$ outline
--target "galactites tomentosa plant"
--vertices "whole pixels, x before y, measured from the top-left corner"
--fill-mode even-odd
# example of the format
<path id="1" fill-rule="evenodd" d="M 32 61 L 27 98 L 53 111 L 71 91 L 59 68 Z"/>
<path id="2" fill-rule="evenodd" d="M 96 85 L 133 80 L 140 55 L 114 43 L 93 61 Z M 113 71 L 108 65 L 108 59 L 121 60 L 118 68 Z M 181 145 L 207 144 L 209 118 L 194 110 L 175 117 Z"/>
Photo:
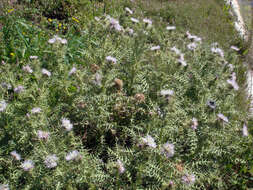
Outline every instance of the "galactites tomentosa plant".
<path id="1" fill-rule="evenodd" d="M 1 188 L 10 189 L 176 189 L 228 189 L 236 186 L 234 176 L 241 165 L 247 165 L 247 160 L 242 157 L 250 143 L 250 135 L 247 125 L 248 114 L 236 106 L 238 89 L 242 89 L 237 77 L 239 67 L 236 63 L 239 59 L 235 50 L 224 50 L 217 44 L 209 44 L 189 31 L 178 32 L 176 26 L 155 23 L 151 18 L 142 15 L 136 3 L 129 3 L 127 7 L 123 7 L 113 14 L 100 16 L 90 20 L 80 34 L 71 30 L 64 36 L 42 30 L 23 20 L 12 20 L 13 24 L 5 25 L 2 32 L 8 42 L 0 44 L 2 55 L 0 69 L 0 140 L 1 144 L 0 175 Z M 14 61 L 7 50 L 10 46 L 16 57 Z M 229 60 L 235 60 L 231 66 Z M 24 36 L 22 32 L 26 32 L 25 41 Z"/>

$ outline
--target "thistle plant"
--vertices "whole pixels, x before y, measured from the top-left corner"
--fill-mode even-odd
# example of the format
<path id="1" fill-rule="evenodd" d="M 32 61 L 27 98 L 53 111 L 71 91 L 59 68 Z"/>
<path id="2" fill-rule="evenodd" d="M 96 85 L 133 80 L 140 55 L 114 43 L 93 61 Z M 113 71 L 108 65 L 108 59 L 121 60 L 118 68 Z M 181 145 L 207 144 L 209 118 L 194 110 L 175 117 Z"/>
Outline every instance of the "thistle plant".
<path id="1" fill-rule="evenodd" d="M 34 26 L 30 21 L 7 14 L 0 18 L 6 23 L 0 33 L 2 37 L 0 45 L 0 61 L 6 63 L 0 65 L 0 140 L 1 144 L 0 175 L 1 188 L 10 189 L 171 189 L 229 189 L 246 186 L 245 178 L 238 175 L 238 170 L 249 170 L 250 164 L 246 156 L 251 143 L 251 132 L 247 122 L 249 118 L 247 111 L 238 108 L 240 93 L 236 85 L 242 84 L 240 74 L 245 69 L 239 64 L 240 58 L 237 51 L 233 51 L 211 44 L 202 37 L 191 34 L 191 31 L 183 30 L 164 22 L 159 22 L 150 15 L 143 15 L 141 4 L 131 2 L 113 1 L 116 5 L 120 3 L 119 10 L 110 10 L 107 3 L 108 15 L 99 15 L 99 19 L 93 17 L 89 18 L 80 31 L 70 24 L 66 34 L 57 33 L 41 26 Z M 129 29 L 135 32 L 129 33 Z"/>

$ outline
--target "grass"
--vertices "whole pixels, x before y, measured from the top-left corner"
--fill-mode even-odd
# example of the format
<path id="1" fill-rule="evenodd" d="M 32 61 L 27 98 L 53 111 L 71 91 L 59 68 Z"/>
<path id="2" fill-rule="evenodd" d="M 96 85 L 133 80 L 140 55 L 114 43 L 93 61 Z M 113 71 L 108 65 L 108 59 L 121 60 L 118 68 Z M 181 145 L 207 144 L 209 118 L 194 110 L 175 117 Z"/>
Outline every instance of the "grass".
<path id="1" fill-rule="evenodd" d="M 219 1 L 143 1 L 67 1 L 22 1 L 18 3 L 9 4 L 3 0 L 1 6 L 5 8 L 0 18 L 1 27 L 0 32 L 1 77 L 0 96 L 0 180 L 3 185 L 8 185 L 12 189 L 64 189 L 68 190 L 89 189 L 242 189 L 252 188 L 252 128 L 249 123 L 248 104 L 244 92 L 245 73 L 246 69 L 241 63 L 242 59 L 243 43 L 232 26 L 232 19 L 228 13 L 228 9 Z M 188 29 L 191 34 L 201 37 L 202 42 L 196 42 L 196 49 L 190 50 L 187 46 L 195 41 L 185 34 Z M 239 85 L 239 91 L 235 90 L 227 81 L 234 72 L 237 77 L 236 81 Z M 224 54 L 211 52 L 213 42 L 218 42 L 217 50 L 224 49 Z M 152 19 L 152 27 L 144 23 L 143 18 Z M 241 48 L 239 53 L 229 48 L 234 44 Z M 176 26 L 176 30 L 166 31 L 167 25 Z M 131 15 L 124 10 L 128 7 L 135 12 Z M 175 53 L 173 47 L 179 48 L 181 55 Z M 139 19 L 138 23 L 131 22 L 131 17 Z M 154 51 L 150 49 L 158 45 L 161 47 Z M 20 155 L 21 159 L 14 155 L 14 150 Z M 215 108 L 210 105 L 210 101 L 215 103 Z M 30 159 L 32 164 L 23 164 Z M 117 19 L 120 26 L 114 21 L 111 18 Z M 244 126 L 248 126 L 249 135 L 244 131 L 248 128 Z M 183 56 L 187 66 L 179 63 L 184 63 Z M 124 30 L 118 31 L 119 27 Z"/>

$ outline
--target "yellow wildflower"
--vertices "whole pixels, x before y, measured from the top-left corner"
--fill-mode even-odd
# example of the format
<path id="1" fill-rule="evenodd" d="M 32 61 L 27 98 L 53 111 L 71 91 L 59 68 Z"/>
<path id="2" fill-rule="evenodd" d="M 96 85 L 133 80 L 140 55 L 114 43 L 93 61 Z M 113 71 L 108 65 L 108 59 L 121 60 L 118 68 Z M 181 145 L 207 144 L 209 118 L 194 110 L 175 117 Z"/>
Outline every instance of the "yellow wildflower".
<path id="1" fill-rule="evenodd" d="M 52 19 L 50 18 L 47 20 L 50 22 L 52 22 Z"/>
<path id="2" fill-rule="evenodd" d="M 74 17 L 72 17 L 72 21 L 73 20 L 78 23 L 81 22 L 79 20 Z"/>
<path id="3" fill-rule="evenodd" d="M 9 13 L 13 12 L 15 10 L 13 9 L 9 9 L 8 12 Z"/>
<path id="4" fill-rule="evenodd" d="M 15 55 L 12 51 L 10 54 L 12 57 L 15 56 Z"/>
<path id="5" fill-rule="evenodd" d="M 60 30 L 56 29 L 56 33 L 57 32 Z"/>
<path id="6" fill-rule="evenodd" d="M 60 24 L 59 22 L 59 28 L 63 27 L 62 26 L 61 22 Z"/>

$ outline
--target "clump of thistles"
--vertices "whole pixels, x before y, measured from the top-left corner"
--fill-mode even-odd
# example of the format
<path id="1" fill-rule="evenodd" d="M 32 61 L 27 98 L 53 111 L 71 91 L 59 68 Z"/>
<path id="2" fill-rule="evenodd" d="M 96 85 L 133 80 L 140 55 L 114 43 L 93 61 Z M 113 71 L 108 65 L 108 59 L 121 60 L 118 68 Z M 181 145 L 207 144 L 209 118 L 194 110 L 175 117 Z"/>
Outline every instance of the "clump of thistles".
<path id="1" fill-rule="evenodd" d="M 11 155 L 14 159 L 19 161 L 20 159 L 21 161 L 21 157 L 20 154 L 19 154 L 15 151 L 13 151 L 10 153 Z"/>
<path id="2" fill-rule="evenodd" d="M 0 103 L 0 112 L 2 112 L 6 109 L 7 105 L 8 104 L 4 101 L 6 100 L 1 100 Z"/>
<path id="3" fill-rule="evenodd" d="M 62 121 L 62 125 L 66 130 L 67 131 L 71 131 L 73 127 L 73 124 L 71 124 L 70 120 L 66 118 L 63 118 Z"/>
<path id="4" fill-rule="evenodd" d="M 66 158 L 65 156 L 66 161 L 77 160 L 79 160 L 81 157 L 80 153 L 76 150 L 74 150 L 70 152 L 66 155 Z"/>
<path id="5" fill-rule="evenodd" d="M 50 133 L 45 131 L 39 130 L 37 132 L 37 136 L 39 139 L 46 140 L 50 137 Z"/>
<path id="6" fill-rule="evenodd" d="M 53 168 L 57 166 L 58 157 L 54 154 L 50 155 L 48 155 L 44 161 L 45 164 L 47 168 Z"/>
<path id="7" fill-rule="evenodd" d="M 152 148 L 156 148 L 157 146 L 153 138 L 149 135 L 148 135 L 145 137 L 141 138 L 141 141 L 139 145 L 142 146 L 148 146 Z"/>
<path id="8" fill-rule="evenodd" d="M 34 162 L 31 160 L 26 160 L 21 164 L 21 168 L 22 167 L 24 171 L 29 171 L 33 169 L 34 167 Z"/>
<path id="9" fill-rule="evenodd" d="M 239 86 L 237 82 L 236 81 L 236 74 L 237 73 L 233 72 L 230 80 L 229 78 L 227 81 L 227 83 L 231 85 L 234 89 L 235 90 L 237 91 L 239 88 Z"/>
<path id="10" fill-rule="evenodd" d="M 187 185 L 191 185 L 195 183 L 196 177 L 195 179 L 195 175 L 191 174 L 187 174 L 183 176 L 182 177 L 182 182 Z"/>
<path id="11" fill-rule="evenodd" d="M 168 143 L 163 144 L 161 148 L 161 153 L 163 154 L 168 158 L 173 157 L 175 152 L 174 149 L 174 145 L 167 142 Z"/>

